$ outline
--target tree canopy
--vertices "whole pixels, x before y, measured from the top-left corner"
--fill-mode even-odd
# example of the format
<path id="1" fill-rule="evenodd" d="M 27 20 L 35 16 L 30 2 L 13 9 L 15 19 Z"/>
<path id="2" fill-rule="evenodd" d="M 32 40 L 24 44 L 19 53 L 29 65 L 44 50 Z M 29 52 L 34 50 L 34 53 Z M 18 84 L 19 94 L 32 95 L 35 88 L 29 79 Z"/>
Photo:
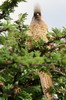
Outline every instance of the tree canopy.
<path id="1" fill-rule="evenodd" d="M 33 38 L 28 36 L 27 36 L 26 32 L 29 30 L 28 26 L 24 24 L 25 19 L 26 21 L 27 15 L 26 13 L 22 14 L 20 14 L 18 20 L 16 21 L 12 24 L 11 22 L 10 13 L 14 11 L 14 7 L 18 6 L 18 2 L 22 2 L 21 1 L 25 2 L 25 0 L 6 0 L 0 7 L 0 100 L 49 100 L 46 98 L 44 98 L 44 95 L 41 86 L 39 77 L 37 71 L 43 71 L 50 75 L 52 77 L 53 83 L 54 84 L 51 88 L 51 92 L 54 97 L 54 100 L 66 100 L 66 30 L 65 26 L 62 30 L 55 28 L 52 29 L 52 32 L 48 32 L 47 37 L 49 41 L 47 43 L 41 39 L 40 39 L 36 42 L 34 41 L 32 42 L 33 46 L 33 48 L 29 49 L 29 48 L 25 43 L 26 39 L 29 38 Z M 47 48 L 50 46 L 51 46 L 51 48 Z M 4 21 L 1 20 L 5 19 L 4 20 Z"/>

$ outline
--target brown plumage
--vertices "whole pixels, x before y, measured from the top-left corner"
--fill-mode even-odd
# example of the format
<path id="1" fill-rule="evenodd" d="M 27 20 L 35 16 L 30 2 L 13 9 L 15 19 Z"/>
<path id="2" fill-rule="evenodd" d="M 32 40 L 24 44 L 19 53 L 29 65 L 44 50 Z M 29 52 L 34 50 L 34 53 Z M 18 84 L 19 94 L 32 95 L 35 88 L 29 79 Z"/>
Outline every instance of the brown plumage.
<path id="1" fill-rule="evenodd" d="M 47 25 L 42 19 L 41 13 L 41 9 L 39 7 L 35 7 L 34 12 L 34 13 L 31 23 L 29 27 L 31 29 L 26 33 L 30 36 L 32 36 L 32 39 L 27 39 L 27 43 L 29 46 L 29 48 L 33 48 L 32 47 L 31 41 L 33 41 L 31 40 L 38 41 L 39 37 L 40 38 L 47 42 L 48 40 L 46 36 L 48 30 L 48 26 Z M 47 74 L 41 71 L 42 72 L 38 72 L 38 76 L 39 75 L 42 88 L 43 92 L 45 97 L 50 99 L 50 100 L 54 99 L 53 98 L 50 92 L 50 86 L 52 86 L 53 82 L 52 84 L 52 80 L 51 77 Z"/>
<path id="2" fill-rule="evenodd" d="M 32 39 L 36 41 L 40 38 L 44 40 L 47 41 L 48 41 L 46 37 L 47 31 L 48 31 L 48 27 L 46 23 L 42 20 L 41 13 L 41 11 L 39 7 L 37 7 L 34 9 L 34 13 L 30 26 L 29 25 L 30 30 L 26 33 L 34 38 Z"/>

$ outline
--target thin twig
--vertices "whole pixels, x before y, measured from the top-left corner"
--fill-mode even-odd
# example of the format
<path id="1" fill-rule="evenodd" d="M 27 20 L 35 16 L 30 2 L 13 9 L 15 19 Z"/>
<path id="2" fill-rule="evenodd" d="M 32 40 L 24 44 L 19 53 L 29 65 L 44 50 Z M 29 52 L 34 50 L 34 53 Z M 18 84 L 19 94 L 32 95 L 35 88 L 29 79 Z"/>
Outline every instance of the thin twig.
<path id="1" fill-rule="evenodd" d="M 49 46 L 49 44 L 53 43 L 57 40 L 61 40 L 62 38 L 66 38 L 66 35 L 65 35 L 61 37 L 56 37 L 55 39 L 51 40 L 46 43 L 43 44 L 43 47 L 48 46 Z M 37 47 L 34 48 L 32 48 L 28 51 L 31 52 L 35 50 L 37 50 L 44 51 L 42 50 Z"/>
<path id="2" fill-rule="evenodd" d="M 66 76 L 66 74 L 61 71 L 62 69 L 66 70 L 66 68 L 65 68 L 54 63 L 44 63 L 40 64 L 29 64 L 29 66 L 34 66 L 32 67 L 37 66 L 49 66 L 47 67 L 54 65 L 55 67 L 56 68 L 51 68 L 51 70 L 49 71 L 53 72 L 53 71 L 58 73 L 64 76 Z M 1 65 L 0 68 L 0 72 L 4 71 L 2 70 L 4 69 L 10 65 L 14 63 L 11 61 L 9 62 L 5 62 L 7 63 L 0 64 Z M 26 64 L 18 63 L 19 66 L 26 66 Z M 3 68 L 3 66 L 4 66 L 4 67 Z M 58 68 L 59 67 L 61 68 Z"/>
<path id="3" fill-rule="evenodd" d="M 6 29 L 2 28 L 4 29 L 0 29 L 0 32 L 7 31 L 9 31 L 9 28 L 4 28 Z"/>
<path id="4" fill-rule="evenodd" d="M 58 49 L 62 46 L 65 46 L 66 44 L 66 42 L 59 44 L 56 46 L 55 46 L 48 50 L 48 52 L 52 52 L 54 50 Z"/>
<path id="5" fill-rule="evenodd" d="M 56 72 L 64 76 L 66 76 L 66 74 L 62 72 L 60 68 L 55 68 L 51 70 L 54 72 Z"/>

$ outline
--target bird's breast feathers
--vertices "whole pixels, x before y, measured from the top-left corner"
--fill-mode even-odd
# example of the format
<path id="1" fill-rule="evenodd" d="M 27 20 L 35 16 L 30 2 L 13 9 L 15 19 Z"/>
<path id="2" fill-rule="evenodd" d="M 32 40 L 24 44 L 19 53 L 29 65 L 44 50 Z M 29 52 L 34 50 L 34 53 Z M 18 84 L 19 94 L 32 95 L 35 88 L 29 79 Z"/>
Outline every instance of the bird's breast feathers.
<path id="1" fill-rule="evenodd" d="M 40 38 L 46 41 L 47 41 L 46 35 L 48 30 L 48 27 L 46 23 L 45 25 L 45 22 L 41 20 L 42 21 L 32 21 L 32 22 L 29 28 L 30 28 L 29 33 L 28 31 L 28 35 L 32 35 L 34 40 L 38 40 Z"/>

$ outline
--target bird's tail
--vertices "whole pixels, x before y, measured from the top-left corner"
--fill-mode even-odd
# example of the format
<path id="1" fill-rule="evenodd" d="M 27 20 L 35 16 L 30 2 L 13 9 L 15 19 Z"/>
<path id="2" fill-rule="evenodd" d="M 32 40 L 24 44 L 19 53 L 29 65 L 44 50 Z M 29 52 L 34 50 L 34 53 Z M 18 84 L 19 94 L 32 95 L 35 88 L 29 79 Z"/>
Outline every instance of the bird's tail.
<path id="1" fill-rule="evenodd" d="M 41 71 L 42 72 L 38 72 L 40 79 L 41 84 L 44 95 L 44 97 L 49 98 L 47 99 L 53 100 L 53 97 L 51 93 L 51 86 L 53 86 L 53 83 L 51 78 L 48 74 Z"/>

